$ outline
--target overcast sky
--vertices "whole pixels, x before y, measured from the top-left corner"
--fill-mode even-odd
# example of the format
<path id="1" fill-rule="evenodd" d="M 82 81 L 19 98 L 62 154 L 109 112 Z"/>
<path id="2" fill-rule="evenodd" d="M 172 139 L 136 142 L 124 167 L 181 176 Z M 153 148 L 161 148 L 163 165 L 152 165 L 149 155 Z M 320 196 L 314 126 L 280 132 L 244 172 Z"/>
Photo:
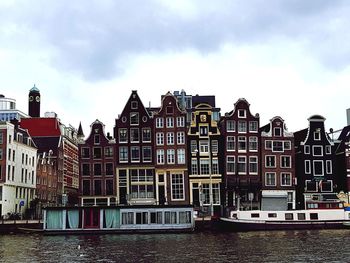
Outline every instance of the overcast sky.
<path id="1" fill-rule="evenodd" d="M 184 89 L 188 94 L 215 95 L 217 105 L 223 114 L 232 110 L 236 101 L 243 96 L 251 105 L 252 114 L 259 113 L 262 126 L 275 116 L 280 115 L 291 132 L 308 127 L 307 118 L 314 114 L 322 114 L 326 119 L 326 128 L 339 129 L 346 125 L 346 109 L 350 107 L 350 5 L 350 1 L 296 0 L 252 0 L 248 1 L 218 0 L 132 0 L 125 1 L 107 0 L 61 0 L 57 1 L 37 0 L 0 0 L 0 94 L 17 100 L 17 108 L 27 113 L 27 95 L 34 82 L 40 90 L 42 99 L 41 112 L 54 111 L 66 125 L 71 124 L 77 128 L 81 120 L 86 136 L 90 131 L 89 125 L 97 118 L 106 124 L 106 131 L 112 132 L 114 121 L 121 112 L 132 90 L 137 90 L 145 105 L 160 106 L 160 96 L 168 91 Z"/>

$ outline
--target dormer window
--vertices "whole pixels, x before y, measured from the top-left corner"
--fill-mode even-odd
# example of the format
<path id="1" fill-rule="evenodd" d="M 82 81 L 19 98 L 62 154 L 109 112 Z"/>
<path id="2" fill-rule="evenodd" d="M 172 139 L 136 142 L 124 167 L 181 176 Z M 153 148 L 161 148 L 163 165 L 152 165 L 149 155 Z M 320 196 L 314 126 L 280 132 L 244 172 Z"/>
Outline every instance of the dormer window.
<path id="1" fill-rule="evenodd" d="M 246 110 L 240 109 L 238 111 L 238 117 L 241 118 L 246 118 Z"/>
<path id="2" fill-rule="evenodd" d="M 131 104 L 131 109 L 138 109 L 138 102 L 136 101 L 132 101 Z"/>

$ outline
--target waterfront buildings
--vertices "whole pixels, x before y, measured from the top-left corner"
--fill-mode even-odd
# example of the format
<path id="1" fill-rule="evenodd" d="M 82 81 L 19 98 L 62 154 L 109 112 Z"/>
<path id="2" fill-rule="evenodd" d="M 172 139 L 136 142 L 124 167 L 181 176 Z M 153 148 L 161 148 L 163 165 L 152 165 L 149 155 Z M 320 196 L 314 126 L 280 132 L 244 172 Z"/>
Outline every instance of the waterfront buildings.
<path id="1" fill-rule="evenodd" d="M 270 123 L 260 128 L 261 138 L 261 143 L 260 147 L 261 155 L 261 173 L 262 177 L 261 206 L 261 210 L 290 210 L 295 209 L 295 200 L 296 198 L 295 183 L 294 137 L 292 133 L 287 130 L 284 120 L 281 117 L 277 116 L 270 120 Z"/>
<path id="2" fill-rule="evenodd" d="M 223 166 L 225 187 L 226 204 L 225 206 L 237 208 L 251 209 L 255 209 L 259 208 L 260 194 L 261 187 L 260 152 L 261 147 L 259 144 L 259 114 L 253 115 L 250 110 L 250 105 L 246 99 L 240 98 L 234 105 L 234 109 L 230 112 L 225 114 L 220 121 L 221 138 L 223 150 L 221 156 L 221 162 Z"/>
<path id="3" fill-rule="evenodd" d="M 300 131 L 294 133 L 296 150 L 295 154 L 297 182 L 296 191 L 297 189 L 297 209 L 307 208 L 332 208 L 332 202 L 336 202 L 337 198 L 335 194 L 338 190 L 338 184 L 339 176 L 335 172 L 335 150 L 334 143 L 327 134 L 324 126 L 325 118 L 320 115 L 313 115 L 308 119 L 309 123 L 309 127 Z"/>
<path id="4" fill-rule="evenodd" d="M 189 192 L 187 164 L 187 136 L 186 115 L 186 111 L 181 109 L 175 96 L 168 92 L 166 95 L 162 96 L 161 106 L 159 110 L 153 114 L 154 124 L 154 136 L 153 140 L 155 143 L 154 150 L 156 174 L 156 197 L 157 203 L 162 204 L 178 205 L 181 204 L 189 204 Z"/>
<path id="5" fill-rule="evenodd" d="M 27 131 L 18 126 L 18 122 L 13 120 L 13 123 L 7 122 L 0 122 L 0 216 L 6 218 L 8 214 L 17 213 L 21 214 L 23 216 L 27 208 L 30 208 L 30 202 L 35 198 L 36 178 L 37 148 Z"/>

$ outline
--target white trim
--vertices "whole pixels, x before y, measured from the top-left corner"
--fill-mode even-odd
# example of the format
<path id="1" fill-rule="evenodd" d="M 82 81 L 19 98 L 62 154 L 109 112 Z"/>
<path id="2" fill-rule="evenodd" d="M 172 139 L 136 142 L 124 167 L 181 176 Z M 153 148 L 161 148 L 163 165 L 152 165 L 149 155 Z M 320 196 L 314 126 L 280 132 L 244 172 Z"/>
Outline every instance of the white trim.
<path id="1" fill-rule="evenodd" d="M 276 186 L 277 183 L 276 172 L 265 172 L 265 186 Z M 274 179 L 275 183 L 273 184 L 267 184 L 267 175 L 269 174 L 274 175 Z"/>
<path id="2" fill-rule="evenodd" d="M 314 176 L 319 176 L 324 176 L 324 161 L 322 160 L 313 160 L 313 172 Z M 315 166 L 316 163 L 321 163 L 322 165 L 322 174 L 318 174 L 316 175 Z"/>
<path id="3" fill-rule="evenodd" d="M 322 157 L 323 155 L 323 146 L 321 145 L 313 145 L 312 148 L 312 154 L 313 156 Z M 315 148 L 317 148 L 321 149 L 321 154 L 317 154 L 316 156 L 315 152 Z"/>
<path id="4" fill-rule="evenodd" d="M 304 170 L 305 174 L 311 174 L 311 161 L 309 160 L 305 160 L 304 163 Z M 308 163 L 309 171 L 307 171 L 306 166 L 307 168 L 306 163 Z"/>

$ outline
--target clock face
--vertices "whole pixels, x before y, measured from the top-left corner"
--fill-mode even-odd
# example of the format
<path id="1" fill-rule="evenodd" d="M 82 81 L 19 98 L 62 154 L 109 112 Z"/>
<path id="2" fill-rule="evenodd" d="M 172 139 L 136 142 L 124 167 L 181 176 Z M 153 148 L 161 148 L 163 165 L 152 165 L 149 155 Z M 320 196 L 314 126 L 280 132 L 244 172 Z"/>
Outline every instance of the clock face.
<path id="1" fill-rule="evenodd" d="M 40 102 L 40 97 L 38 96 L 36 96 L 36 101 L 39 102 Z"/>
<path id="2" fill-rule="evenodd" d="M 29 96 L 29 101 L 32 102 L 33 100 L 33 96 Z"/>

